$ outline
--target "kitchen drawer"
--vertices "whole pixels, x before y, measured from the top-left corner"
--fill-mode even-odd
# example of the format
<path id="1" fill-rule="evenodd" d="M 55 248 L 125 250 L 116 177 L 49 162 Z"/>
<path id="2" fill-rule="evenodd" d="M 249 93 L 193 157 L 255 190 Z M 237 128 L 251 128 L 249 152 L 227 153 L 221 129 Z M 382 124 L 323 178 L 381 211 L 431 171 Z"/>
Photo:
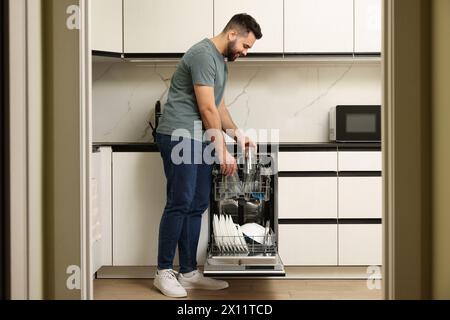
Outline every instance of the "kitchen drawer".
<path id="1" fill-rule="evenodd" d="M 338 177 L 338 188 L 339 192 L 338 201 L 338 215 L 340 219 L 344 218 L 357 219 L 359 218 L 382 219 L 382 177 Z"/>
<path id="2" fill-rule="evenodd" d="M 279 225 L 279 250 L 280 256 L 285 266 L 337 266 L 337 224 L 331 225 Z"/>
<path id="3" fill-rule="evenodd" d="M 344 266 L 375 266 L 382 265 L 382 224 L 368 225 L 353 225 L 349 224 L 347 225 L 339 225 L 339 265 Z"/>
<path id="4" fill-rule="evenodd" d="M 280 152 L 278 156 L 278 171 L 320 171 L 328 171 L 337 172 L 337 152 L 331 151 L 326 152 L 320 151 L 322 152 Z"/>
<path id="5" fill-rule="evenodd" d="M 354 151 L 340 151 L 338 154 L 338 167 L 339 171 L 382 171 L 382 152 L 374 151 Z"/>
<path id="6" fill-rule="evenodd" d="M 319 218 L 337 218 L 337 177 L 279 177 L 278 182 L 278 218 L 283 219 Z"/>

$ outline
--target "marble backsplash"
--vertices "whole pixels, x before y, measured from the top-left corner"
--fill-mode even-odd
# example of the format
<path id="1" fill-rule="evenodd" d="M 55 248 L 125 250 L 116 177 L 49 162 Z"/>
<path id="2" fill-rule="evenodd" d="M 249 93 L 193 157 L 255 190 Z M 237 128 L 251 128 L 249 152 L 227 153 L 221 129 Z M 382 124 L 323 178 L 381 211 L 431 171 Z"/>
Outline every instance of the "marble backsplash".
<path id="1" fill-rule="evenodd" d="M 335 105 L 381 104 L 382 96 L 382 72 L 380 63 L 341 63 L 331 64 L 279 63 L 240 63 L 230 64 L 229 79 L 225 94 L 225 101 L 237 125 L 245 130 L 252 129 L 279 130 L 279 142 L 328 142 L 328 112 Z M 93 142 L 152 142 L 153 138 L 148 122 L 154 120 L 154 107 L 157 100 L 166 101 L 171 77 L 175 69 L 175 64 L 96 62 L 93 67 Z M 260 142 L 266 142 L 268 138 L 259 138 Z"/>

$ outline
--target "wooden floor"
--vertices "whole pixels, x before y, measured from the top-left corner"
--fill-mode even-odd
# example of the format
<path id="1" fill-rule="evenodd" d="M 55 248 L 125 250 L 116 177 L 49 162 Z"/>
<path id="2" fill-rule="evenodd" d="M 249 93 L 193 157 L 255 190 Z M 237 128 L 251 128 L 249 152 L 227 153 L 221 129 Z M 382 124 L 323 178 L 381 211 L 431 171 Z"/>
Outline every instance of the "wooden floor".
<path id="1" fill-rule="evenodd" d="M 193 290 L 188 292 L 189 296 L 186 300 L 379 300 L 383 299 L 382 290 L 368 290 L 366 281 L 356 280 L 273 280 L 266 279 L 258 280 L 228 280 L 230 286 L 228 289 L 220 291 L 213 291 Z M 97 279 L 94 283 L 94 295 L 96 300 L 161 300 L 170 299 L 160 294 L 158 290 L 153 287 L 153 280 L 149 279 L 142 280 L 134 279 Z"/>

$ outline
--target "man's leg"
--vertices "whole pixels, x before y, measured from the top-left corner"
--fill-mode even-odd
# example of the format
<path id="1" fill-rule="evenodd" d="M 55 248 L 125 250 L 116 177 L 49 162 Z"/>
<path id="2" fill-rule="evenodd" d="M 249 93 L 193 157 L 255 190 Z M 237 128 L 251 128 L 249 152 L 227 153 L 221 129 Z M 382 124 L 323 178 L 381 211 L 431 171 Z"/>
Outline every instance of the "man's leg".
<path id="1" fill-rule="evenodd" d="M 183 288 L 190 289 L 223 290 L 229 286 L 227 282 L 210 278 L 205 278 L 202 273 L 197 270 L 197 251 L 201 226 L 202 216 L 208 207 L 210 199 L 212 179 L 212 166 L 204 163 L 197 166 L 196 190 L 190 213 L 187 217 L 185 222 L 179 243 L 180 261 L 181 268 L 178 279 Z"/>
<path id="2" fill-rule="evenodd" d="M 209 206 L 212 177 L 212 166 L 205 164 L 197 164 L 197 171 L 195 193 L 194 199 L 191 206 L 190 211 L 186 218 L 178 245 L 180 260 L 180 273 L 188 273 L 197 269 L 197 251 L 201 228 L 202 216 Z"/>
<path id="3" fill-rule="evenodd" d="M 164 163 L 164 168 L 167 179 L 167 203 L 161 220 L 159 232 L 158 259 L 158 270 L 169 269 L 173 269 L 173 262 L 178 241 L 179 241 L 186 218 L 190 213 L 190 209 L 194 198 L 196 185 L 197 169 L 194 164 L 187 164 L 183 163 L 178 165 L 174 164 L 171 158 L 173 148 L 179 142 L 172 142 L 170 136 L 160 135 L 158 143 Z"/>

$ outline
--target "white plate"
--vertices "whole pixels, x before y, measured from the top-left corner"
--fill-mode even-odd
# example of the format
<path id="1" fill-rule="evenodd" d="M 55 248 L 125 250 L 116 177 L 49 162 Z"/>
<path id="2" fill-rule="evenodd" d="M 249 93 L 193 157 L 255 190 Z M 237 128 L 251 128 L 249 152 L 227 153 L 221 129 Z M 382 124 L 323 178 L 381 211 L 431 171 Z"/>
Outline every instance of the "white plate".
<path id="1" fill-rule="evenodd" d="M 228 228 L 231 242 L 232 242 L 233 247 L 234 251 L 239 251 L 241 250 L 239 246 L 239 239 L 237 238 L 236 229 L 233 221 L 231 216 L 228 216 L 227 218 L 228 224 Z"/>
<path id="2" fill-rule="evenodd" d="M 225 217 L 224 215 L 220 215 L 219 219 L 219 223 L 220 233 L 222 237 L 222 242 L 225 247 L 226 250 L 231 251 L 231 248 L 228 236 L 226 222 Z"/>
<path id="3" fill-rule="evenodd" d="M 230 221 L 230 228 L 232 229 L 233 235 L 234 243 L 236 247 L 239 251 L 245 251 L 245 249 L 242 245 L 239 233 L 237 229 L 236 225 L 233 221 L 231 216 L 229 217 Z"/>
<path id="4" fill-rule="evenodd" d="M 241 229 L 240 225 L 235 225 L 237 226 L 237 230 L 239 235 L 239 237 L 241 244 L 246 252 L 247 250 L 248 252 L 248 246 L 245 239 L 244 235 Z"/>
<path id="5" fill-rule="evenodd" d="M 264 237 L 266 230 L 266 228 L 258 224 L 254 223 L 250 223 L 243 225 L 241 228 L 243 233 L 248 237 L 256 242 L 260 244 L 264 244 Z"/>
<path id="6" fill-rule="evenodd" d="M 215 238 L 216 243 L 220 250 L 222 249 L 222 242 L 220 236 L 219 220 L 217 215 L 214 215 L 213 220 L 213 230 Z"/>

